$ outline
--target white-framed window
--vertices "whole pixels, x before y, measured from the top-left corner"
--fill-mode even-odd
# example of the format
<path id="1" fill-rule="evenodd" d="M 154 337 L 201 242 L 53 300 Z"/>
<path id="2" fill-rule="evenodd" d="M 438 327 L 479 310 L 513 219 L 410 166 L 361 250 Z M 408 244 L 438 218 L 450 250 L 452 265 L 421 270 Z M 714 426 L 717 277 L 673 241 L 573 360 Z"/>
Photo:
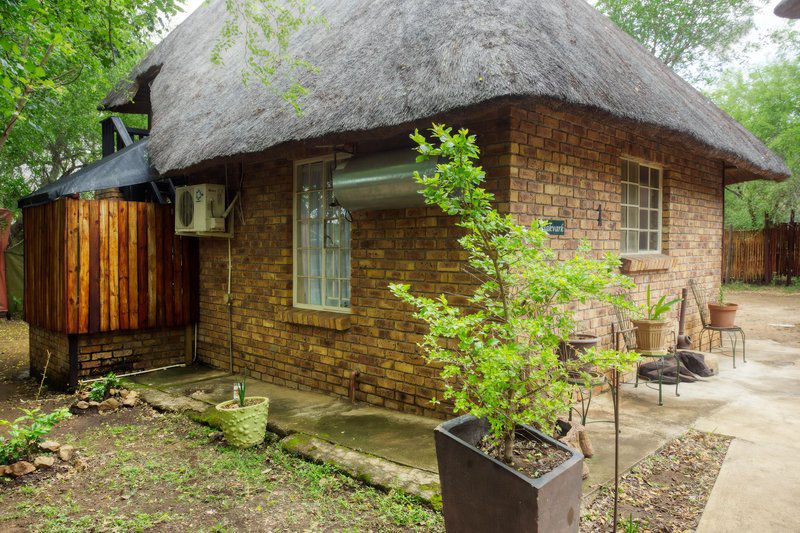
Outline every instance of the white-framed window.
<path id="1" fill-rule="evenodd" d="M 643 163 L 623 159 L 622 163 L 621 198 L 621 232 L 620 237 L 621 253 L 627 255 L 649 253 L 657 253 L 661 251 L 662 231 L 662 200 L 663 174 L 661 168 Z"/>
<path id="2" fill-rule="evenodd" d="M 295 162 L 293 202 L 294 223 L 293 242 L 294 257 L 293 298 L 295 307 L 345 312 L 350 311 L 350 223 L 345 209 L 333 206 L 332 175 L 335 160 L 331 157 Z"/>

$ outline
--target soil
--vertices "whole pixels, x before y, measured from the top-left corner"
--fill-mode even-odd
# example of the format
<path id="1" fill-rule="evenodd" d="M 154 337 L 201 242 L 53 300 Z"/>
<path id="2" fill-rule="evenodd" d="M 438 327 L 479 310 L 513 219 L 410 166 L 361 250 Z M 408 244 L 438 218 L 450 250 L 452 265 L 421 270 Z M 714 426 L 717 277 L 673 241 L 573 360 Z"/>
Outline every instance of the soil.
<path id="1" fill-rule="evenodd" d="M 698 524 L 727 452 L 731 439 L 727 436 L 692 430 L 669 443 L 620 478 L 619 515 L 619 527 L 630 520 L 638 524 L 639 530 L 657 532 L 692 531 Z M 607 532 L 611 529 L 613 510 L 613 491 L 609 488 L 603 488 L 596 499 L 583 512 L 580 529 L 582 533 Z"/>
<path id="2" fill-rule="evenodd" d="M 238 410 L 243 407 L 239 406 L 238 400 L 231 400 L 230 403 L 222 404 L 217 407 L 221 410 L 226 411 L 233 411 Z M 263 399 L 246 398 L 244 407 L 247 407 L 260 404 L 265 400 L 261 400 Z"/>
<path id="3" fill-rule="evenodd" d="M 533 439 L 522 438 L 518 434 L 514 442 L 513 457 L 511 467 L 532 479 L 538 478 L 552 471 L 571 457 L 569 453 L 548 443 Z M 485 437 L 483 438 L 477 447 L 486 454 L 496 458 L 502 462 L 502 451 Z"/>
<path id="4" fill-rule="evenodd" d="M 756 290 L 726 290 L 726 299 L 739 305 L 736 318 L 736 323 L 745 329 L 748 339 L 772 340 L 779 343 L 792 346 L 800 347 L 800 292 L 791 293 L 779 288 L 760 288 Z"/>

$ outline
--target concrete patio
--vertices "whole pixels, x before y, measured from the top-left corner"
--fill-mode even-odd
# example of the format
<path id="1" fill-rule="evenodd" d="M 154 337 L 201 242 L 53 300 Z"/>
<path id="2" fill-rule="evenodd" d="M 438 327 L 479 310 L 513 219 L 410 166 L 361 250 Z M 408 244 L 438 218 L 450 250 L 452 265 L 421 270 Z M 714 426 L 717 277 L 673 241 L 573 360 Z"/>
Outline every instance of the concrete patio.
<path id="1" fill-rule="evenodd" d="M 748 342 L 748 363 L 742 363 L 740 357 L 735 370 L 729 357 L 719 356 L 720 375 L 693 383 L 680 384 L 680 397 L 674 396 L 674 386 L 664 386 L 664 406 L 657 404 L 657 390 L 644 386 L 623 385 L 621 401 L 620 467 L 626 470 L 690 428 L 730 435 L 734 438 L 700 525 L 699 531 L 734 531 L 751 530 L 800 531 L 800 515 L 794 507 L 800 495 L 800 445 L 795 438 L 800 430 L 800 372 L 800 348 L 771 341 L 755 340 Z M 270 397 L 270 428 L 282 434 L 301 433 L 341 447 L 358 451 L 410 469 L 435 476 L 436 465 L 432 431 L 439 421 L 349 402 L 319 393 L 289 389 L 249 379 L 248 393 Z M 200 367 L 174 369 L 136 376 L 136 382 L 176 397 L 188 397 L 208 407 L 230 397 L 235 378 L 224 372 Z M 613 479 L 613 429 L 610 396 L 604 393 L 593 400 L 588 423 L 596 455 L 588 461 L 590 475 L 584 484 L 584 498 L 591 499 L 599 486 Z"/>

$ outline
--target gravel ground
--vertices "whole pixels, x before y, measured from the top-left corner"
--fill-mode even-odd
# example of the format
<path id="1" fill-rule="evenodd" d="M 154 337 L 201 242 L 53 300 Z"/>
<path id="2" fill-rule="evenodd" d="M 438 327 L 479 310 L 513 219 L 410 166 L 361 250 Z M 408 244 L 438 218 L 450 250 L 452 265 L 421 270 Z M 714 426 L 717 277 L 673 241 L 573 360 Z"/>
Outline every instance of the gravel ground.
<path id="1" fill-rule="evenodd" d="M 631 520 L 639 525 L 638 531 L 665 532 L 693 531 L 697 526 L 728 449 L 731 437 L 691 430 L 685 434 L 669 443 L 658 452 L 650 456 L 620 479 L 620 524 Z M 613 511 L 613 490 L 602 488 L 599 495 L 583 512 L 580 531 L 584 533 L 610 531 Z"/>

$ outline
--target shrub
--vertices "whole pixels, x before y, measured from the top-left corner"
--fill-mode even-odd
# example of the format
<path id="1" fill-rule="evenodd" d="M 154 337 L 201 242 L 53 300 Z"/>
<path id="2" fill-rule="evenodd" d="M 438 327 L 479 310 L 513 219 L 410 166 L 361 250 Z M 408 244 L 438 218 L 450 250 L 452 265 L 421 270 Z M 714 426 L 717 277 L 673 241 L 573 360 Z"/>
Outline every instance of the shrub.
<path id="1" fill-rule="evenodd" d="M 112 372 L 111 372 L 104 377 L 92 383 L 89 392 L 88 397 L 90 400 L 99 402 L 103 401 L 111 388 L 116 388 L 120 387 L 121 383 L 120 379 Z"/>
<path id="2" fill-rule="evenodd" d="M 9 464 L 24 458 L 35 452 L 37 445 L 51 430 L 59 422 L 71 416 L 67 408 L 62 408 L 45 415 L 39 409 L 24 410 L 24 415 L 11 422 L 0 419 L 0 426 L 9 426 L 8 437 L 0 437 L 0 464 Z"/>
<path id="3" fill-rule="evenodd" d="M 427 324 L 428 331 L 420 345 L 427 361 L 442 366 L 441 375 L 445 382 L 444 398 L 453 400 L 455 411 L 487 419 L 490 427 L 488 436 L 505 462 L 512 462 L 515 428 L 521 424 L 533 425 L 551 434 L 558 414 L 568 411 L 574 388 L 571 379 L 587 365 L 602 369 L 623 368 L 636 359 L 636 355 L 607 350 L 588 350 L 573 361 L 560 361 L 557 347 L 575 328 L 570 304 L 595 300 L 627 305 L 616 289 L 633 287 L 630 279 L 617 273 L 620 260 L 610 255 L 594 260 L 584 242 L 573 257 L 560 261 L 548 244 L 543 220 L 528 227 L 516 223 L 510 215 L 502 215 L 492 208 L 493 195 L 479 186 L 486 176 L 482 168 L 473 164 L 480 154 L 474 136 L 463 129 L 453 136 L 451 128 L 434 124 L 432 132 L 438 145 L 431 144 L 417 131 L 411 137 L 418 145 L 419 161 L 432 157 L 441 159 L 433 176 L 414 175 L 428 204 L 437 205 L 447 214 L 458 217 L 458 224 L 465 232 L 458 242 L 468 253 L 468 272 L 478 285 L 463 308 L 456 307 L 443 295 L 435 299 L 411 294 L 409 285 L 396 283 L 389 285 L 393 294 L 416 309 L 414 316 Z"/>

